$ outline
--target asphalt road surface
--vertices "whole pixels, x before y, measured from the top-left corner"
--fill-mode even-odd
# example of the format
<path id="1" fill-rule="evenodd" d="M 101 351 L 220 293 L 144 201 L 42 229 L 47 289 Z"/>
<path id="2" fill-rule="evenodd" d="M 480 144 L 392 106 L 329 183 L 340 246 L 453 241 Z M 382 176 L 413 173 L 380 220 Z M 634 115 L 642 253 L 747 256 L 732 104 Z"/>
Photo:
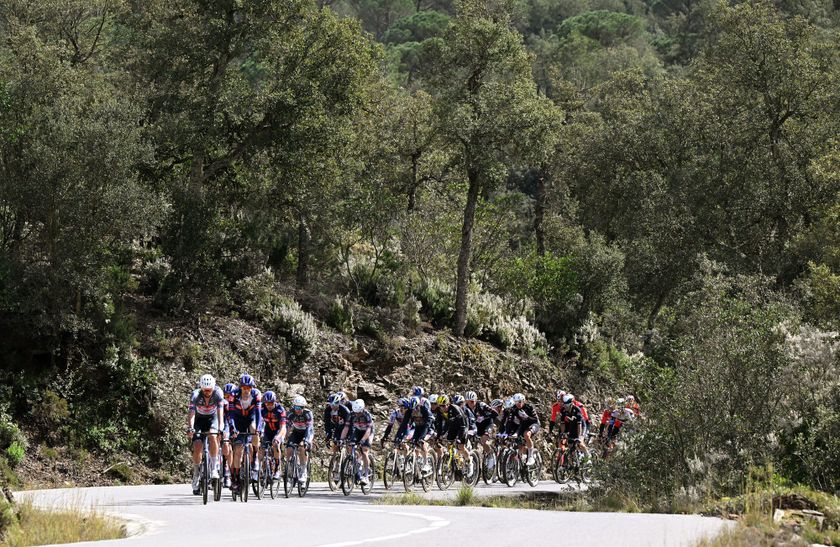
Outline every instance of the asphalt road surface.
<path id="1" fill-rule="evenodd" d="M 131 537 L 126 540 L 95 542 L 97 546 L 121 545 L 125 547 L 203 545 L 267 544 L 282 547 L 378 545 L 421 546 L 452 544 L 461 547 L 476 545 L 483 547 L 504 546 L 530 547 L 555 545 L 624 547 L 645 546 L 690 546 L 701 538 L 714 536 L 727 525 L 723 520 L 696 516 L 611 513 L 588 513 L 467 507 L 421 506 L 400 506 L 371 504 L 372 499 L 384 492 L 379 484 L 370 497 L 357 492 L 348 497 L 330 491 L 325 483 L 314 483 L 305 498 L 250 499 L 248 503 L 233 502 L 226 489 L 220 502 L 202 505 L 200 497 L 192 495 L 189 485 L 136 486 L 63 489 L 17 492 L 18 499 L 30 497 L 35 504 L 44 507 L 91 506 L 125 520 Z M 479 494 L 512 493 L 510 488 L 491 489 L 480 484 L 476 489 Z M 562 488 L 556 483 L 543 482 L 537 489 L 554 492 Z M 529 486 L 517 486 L 516 490 L 533 491 Z"/>

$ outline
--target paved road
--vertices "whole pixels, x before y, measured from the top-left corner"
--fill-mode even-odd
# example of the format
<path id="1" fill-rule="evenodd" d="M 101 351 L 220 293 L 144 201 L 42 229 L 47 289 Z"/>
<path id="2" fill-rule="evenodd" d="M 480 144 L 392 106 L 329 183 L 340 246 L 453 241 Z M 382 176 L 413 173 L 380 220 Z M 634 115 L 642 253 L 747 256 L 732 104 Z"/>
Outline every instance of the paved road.
<path id="1" fill-rule="evenodd" d="M 192 496 L 188 485 L 138 486 L 30 491 L 16 493 L 19 498 L 30 497 L 40 506 L 94 505 L 101 510 L 129 520 L 132 537 L 128 540 L 97 542 L 96 546 L 155 547 L 203 544 L 201 531 L 211 525 L 216 544 L 237 544 L 245 540 L 270 542 L 277 545 L 334 547 L 358 545 L 399 545 L 403 547 L 455 542 L 462 547 L 474 545 L 530 547 L 562 543 L 576 546 L 604 546 L 615 547 L 691 545 L 699 538 L 716 534 L 726 524 L 721 520 L 695 516 L 601 513 L 581 513 L 466 507 L 405 506 L 372 505 L 369 498 L 357 493 L 349 497 L 330 492 L 325 484 L 314 484 L 305 498 L 251 500 L 247 503 L 232 502 L 227 495 L 218 503 L 201 504 L 200 498 Z M 558 485 L 546 483 L 542 489 L 557 489 Z"/>

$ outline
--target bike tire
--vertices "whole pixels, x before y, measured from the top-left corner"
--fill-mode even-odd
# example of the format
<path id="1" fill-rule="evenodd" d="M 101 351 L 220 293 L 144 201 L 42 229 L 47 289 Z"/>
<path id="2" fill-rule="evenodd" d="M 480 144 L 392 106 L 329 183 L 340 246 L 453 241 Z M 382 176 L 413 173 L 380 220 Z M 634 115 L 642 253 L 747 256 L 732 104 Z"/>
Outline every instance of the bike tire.
<path id="1" fill-rule="evenodd" d="M 416 468 L 416 458 L 413 453 L 406 456 L 404 462 L 404 466 L 402 475 L 404 488 L 407 493 L 412 491 L 414 485 Z"/>
<path id="2" fill-rule="evenodd" d="M 205 505 L 208 503 L 209 483 L 210 472 L 209 471 L 209 461 L 205 454 L 202 457 L 202 463 L 201 470 L 202 476 L 200 482 L 200 486 L 202 497 L 203 504 Z"/>
<path id="3" fill-rule="evenodd" d="M 385 490 L 390 490 L 394 483 L 398 475 L 397 464 L 397 456 L 395 451 L 391 451 L 386 457 L 385 463 L 383 467 L 383 483 Z"/>
<path id="4" fill-rule="evenodd" d="M 515 450 L 510 450 L 505 461 L 505 483 L 508 487 L 512 487 L 516 485 L 519 479 L 520 471 L 520 463 L 517 451 Z"/>
<path id="5" fill-rule="evenodd" d="M 301 498 L 305 496 L 308 491 L 309 486 L 311 478 L 311 455 L 307 461 L 306 469 L 307 467 L 307 478 L 305 482 L 298 480 L 297 483 L 298 496 Z"/>
<path id="6" fill-rule="evenodd" d="M 376 474 L 375 459 L 372 453 L 368 452 L 368 471 L 369 471 L 367 484 L 361 484 L 361 488 L 362 492 L 366 495 L 370 493 L 373 487 L 375 480 Z"/>
<path id="7" fill-rule="evenodd" d="M 453 459 L 452 455 L 448 452 L 446 452 L 437 467 L 436 480 L 439 489 L 443 491 L 448 490 L 454 482 L 455 478 L 455 473 Z"/>
<path id="8" fill-rule="evenodd" d="M 528 466 L 526 472 L 526 482 L 532 487 L 536 487 L 539 483 L 541 478 L 542 468 L 542 462 L 540 454 L 538 452 L 534 454 L 535 462 L 532 466 Z"/>
<path id="9" fill-rule="evenodd" d="M 265 489 L 266 481 L 266 462 L 267 461 L 263 460 L 260 465 L 260 469 L 258 472 L 258 477 L 256 482 L 252 481 L 251 484 L 252 490 L 256 499 L 261 499 Z"/>
<path id="10" fill-rule="evenodd" d="M 293 483 L 296 470 L 296 457 L 293 452 L 292 458 L 286 462 L 284 468 L 283 479 L 284 497 L 289 499 L 290 492 L 293 487 Z"/>
<path id="11" fill-rule="evenodd" d="M 494 480 L 497 468 L 497 462 L 490 459 L 495 457 L 495 452 L 488 452 L 482 454 L 481 477 L 485 484 L 489 485 L 495 482 Z M 492 468 L 488 466 L 488 462 L 493 461 L 493 465 Z"/>
<path id="12" fill-rule="evenodd" d="M 340 486 L 342 491 L 345 496 L 349 496 L 352 492 L 355 486 L 355 467 L 353 458 L 346 456 L 342 462 L 341 467 L 341 477 Z"/>
<path id="13" fill-rule="evenodd" d="M 432 469 L 432 473 L 428 474 L 423 471 L 418 458 L 416 461 L 416 466 L 415 472 L 420 479 L 420 483 L 422 488 L 424 492 L 429 492 L 435 476 L 434 469 L 434 459 L 432 456 L 428 456 L 431 460 L 430 464 Z"/>
<path id="14" fill-rule="evenodd" d="M 240 500 L 245 503 L 248 503 L 250 484 L 251 465 L 250 462 L 250 453 L 246 452 L 243 456 L 243 461 L 240 470 Z"/>
<path id="15" fill-rule="evenodd" d="M 464 484 L 472 487 L 476 486 L 479 480 L 481 473 L 481 468 L 478 454 L 472 451 L 469 455 L 473 466 L 473 474 L 464 477 Z"/>
<path id="16" fill-rule="evenodd" d="M 328 477 L 328 485 L 331 491 L 336 491 L 339 489 L 341 481 L 341 463 L 340 452 L 331 455 L 328 465 L 328 469 L 327 473 Z"/>

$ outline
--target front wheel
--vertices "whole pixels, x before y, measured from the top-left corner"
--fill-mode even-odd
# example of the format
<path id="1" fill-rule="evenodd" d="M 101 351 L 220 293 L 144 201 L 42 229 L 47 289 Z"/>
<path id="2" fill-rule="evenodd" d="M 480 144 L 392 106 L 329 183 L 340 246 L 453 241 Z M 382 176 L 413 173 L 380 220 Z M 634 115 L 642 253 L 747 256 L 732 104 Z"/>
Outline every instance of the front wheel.
<path id="1" fill-rule="evenodd" d="M 200 480 L 200 487 L 202 495 L 203 503 L 205 506 L 208 502 L 209 480 L 210 480 L 209 463 L 207 456 L 203 457 L 201 470 L 202 476 Z"/>
<path id="2" fill-rule="evenodd" d="M 349 496 L 352 492 L 355 486 L 355 460 L 349 456 L 345 457 L 341 466 L 341 479 L 340 481 L 341 489 L 345 496 Z"/>
<path id="3" fill-rule="evenodd" d="M 481 470 L 478 453 L 472 452 L 469 455 L 469 460 L 467 464 L 467 473 L 463 477 L 463 484 L 469 486 L 474 487 L 478 482 Z M 472 473 L 468 473 L 472 467 Z"/>
<path id="4" fill-rule="evenodd" d="M 247 503 L 249 496 L 249 490 L 251 469 L 250 454 L 244 454 L 242 464 L 240 468 L 240 497 L 241 501 Z"/>
<path id="5" fill-rule="evenodd" d="M 385 490 L 390 490 L 399 475 L 397 463 L 398 461 L 396 451 L 391 451 L 386 457 L 385 463 L 383 467 L 383 482 Z"/>
<path id="6" fill-rule="evenodd" d="M 561 448 L 555 449 L 553 458 L 552 473 L 554 480 L 559 484 L 566 484 L 569 479 L 569 475 L 565 452 Z"/>
<path id="7" fill-rule="evenodd" d="M 527 467 L 526 472 L 526 480 L 528 484 L 532 487 L 536 487 L 539 482 L 541 478 L 542 468 L 542 462 L 540 454 L 538 452 L 533 455 L 535 460 L 533 465 Z"/>
<path id="8" fill-rule="evenodd" d="M 361 483 L 361 490 L 365 495 L 369 494 L 372 489 L 376 475 L 375 468 L 375 461 L 373 455 L 369 453 L 368 456 L 368 470 L 367 483 Z"/>
<path id="9" fill-rule="evenodd" d="M 517 451 L 511 450 L 506 457 L 504 468 L 504 481 L 507 486 L 512 487 L 518 482 L 520 471 L 520 459 Z"/>
<path id="10" fill-rule="evenodd" d="M 339 488 L 341 481 L 341 463 L 340 452 L 335 452 L 330 458 L 328 466 L 328 485 L 331 491 L 335 491 Z"/>
<path id="11" fill-rule="evenodd" d="M 497 469 L 495 452 L 488 452 L 483 454 L 481 474 L 483 481 L 489 485 L 497 481 L 496 474 Z"/>
<path id="12" fill-rule="evenodd" d="M 404 488 L 407 493 L 412 491 L 415 479 L 416 465 L 416 457 L 413 452 L 404 458 L 403 479 Z"/>
<path id="13" fill-rule="evenodd" d="M 296 474 L 296 459 L 293 455 L 292 458 L 287 461 L 283 475 L 283 481 L 284 497 L 288 498 L 293 487 Z"/>
<path id="14" fill-rule="evenodd" d="M 307 473 L 307 477 L 305 481 L 301 481 L 298 477 L 297 485 L 298 491 L 298 497 L 304 497 L 308 491 L 309 486 L 311 478 L 311 455 L 307 460 L 306 469 Z"/>

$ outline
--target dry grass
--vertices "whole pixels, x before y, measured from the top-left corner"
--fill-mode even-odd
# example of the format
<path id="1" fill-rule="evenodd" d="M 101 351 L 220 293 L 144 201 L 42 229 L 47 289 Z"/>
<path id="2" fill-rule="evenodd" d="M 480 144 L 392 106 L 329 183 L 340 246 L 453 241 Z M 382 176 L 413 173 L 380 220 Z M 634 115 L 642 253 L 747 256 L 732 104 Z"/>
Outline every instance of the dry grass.
<path id="1" fill-rule="evenodd" d="M 12 529 L 2 547 L 23 547 L 33 545 L 40 545 L 124 538 L 126 534 L 123 526 L 113 519 L 100 515 L 93 511 L 85 511 L 77 507 L 68 507 L 49 510 L 36 507 L 28 499 L 18 504 L 18 515 L 19 525 Z"/>

